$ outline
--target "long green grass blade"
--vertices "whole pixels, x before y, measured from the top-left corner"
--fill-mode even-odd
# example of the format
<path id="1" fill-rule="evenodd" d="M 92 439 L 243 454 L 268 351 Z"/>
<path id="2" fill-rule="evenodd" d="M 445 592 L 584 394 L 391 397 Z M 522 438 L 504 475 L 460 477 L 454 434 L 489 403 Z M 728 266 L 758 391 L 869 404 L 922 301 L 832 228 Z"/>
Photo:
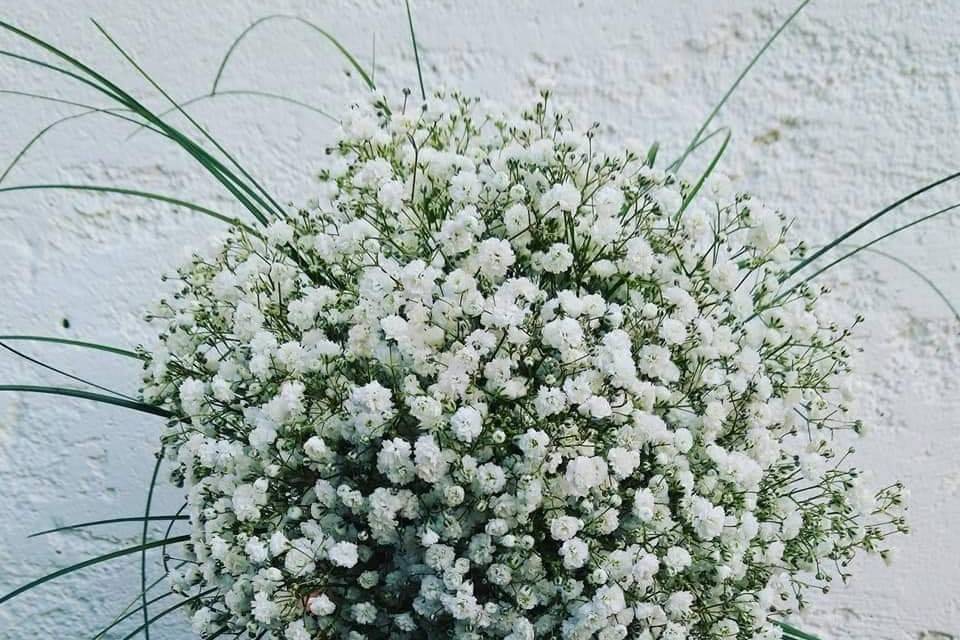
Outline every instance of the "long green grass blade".
<path id="1" fill-rule="evenodd" d="M 875 254 L 888 259 L 899 264 L 908 270 L 924 282 L 945 304 L 951 312 L 955 319 L 960 323 L 960 312 L 957 308 L 946 295 L 928 276 L 905 260 L 894 255 L 871 247 L 867 245 L 859 246 L 844 244 L 837 246 L 841 248 L 850 248 L 855 250 L 850 252 L 849 257 L 853 257 L 857 253 L 861 251 Z M 783 297 L 801 284 L 799 283 L 777 297 Z M 803 280 L 806 282 L 812 279 L 815 275 Z"/>
<path id="2" fill-rule="evenodd" d="M 721 126 L 701 138 L 690 150 L 691 154 L 701 147 L 707 144 L 712 139 L 720 134 L 729 133 L 732 135 L 732 130 L 726 126 Z M 679 167 L 680 158 L 679 158 L 666 167 L 666 172 L 675 172 Z"/>
<path id="3" fill-rule="evenodd" d="M 134 600 L 132 604 L 128 606 L 118 614 L 110 624 L 99 631 L 91 640 L 97 640 L 123 622 L 139 612 L 143 609 L 143 605 L 131 608 L 140 598 L 140 594 Z M 172 591 L 168 591 L 160 595 L 154 597 L 147 600 L 147 604 L 154 604 L 171 596 L 176 594 Z M 151 589 L 167 577 L 162 576 L 149 586 Z"/>
<path id="4" fill-rule="evenodd" d="M 98 640 L 107 633 L 125 620 L 139 612 L 142 607 L 136 606 L 142 595 L 138 593 L 114 618 L 110 624 L 99 631 L 91 640 Z M 168 577 L 166 573 L 156 579 L 147 587 L 147 592 L 151 591 Z M 153 604 L 176 593 L 172 591 L 169 591 L 164 594 L 151 598 L 148 603 Z M 182 561 L 177 564 L 176 568 L 178 569 L 187 563 Z"/>
<path id="5" fill-rule="evenodd" d="M 696 133 L 681 156 L 675 163 L 677 170 L 692 151 L 694 146 L 719 112 L 749 72 L 774 42 L 793 20 L 806 6 L 811 0 L 803 0 L 768 39 L 757 53 L 752 58 L 709 114 Z"/>
<path id="6" fill-rule="evenodd" d="M 4 180 L 30 149 L 51 130 L 64 123 L 91 115 L 98 114 L 107 114 L 116 116 L 134 123 L 140 126 L 148 126 L 133 119 L 115 113 L 111 113 L 109 109 L 92 109 L 84 112 L 63 117 L 52 122 L 36 133 L 16 155 L 4 171 L 0 175 L 0 184 Z"/>
<path id="7" fill-rule="evenodd" d="M 9 335 L 0 335 L 0 340 L 7 341 L 30 341 L 51 343 L 102 351 L 140 360 L 144 360 L 145 356 L 129 350 L 99 343 L 47 336 L 11 334 Z"/>
<path id="8" fill-rule="evenodd" d="M 731 138 L 731 134 L 728 130 L 719 149 L 703 173 L 684 199 L 680 209 L 681 214 L 691 204 L 699 192 L 707 178 L 711 175 L 725 151 Z"/>
<path id="9" fill-rule="evenodd" d="M 862 248 L 862 250 L 879 255 L 899 264 L 911 272 L 923 281 L 945 304 L 951 312 L 959 325 L 960 323 L 960 311 L 945 294 L 931 279 L 918 269 L 906 261 L 896 256 L 874 248 Z"/>
<path id="10" fill-rule="evenodd" d="M 87 191 L 125 195 L 153 200 L 192 210 L 238 227 L 255 236 L 262 237 L 260 233 L 236 218 L 228 216 L 208 208 L 183 200 L 160 194 L 132 189 L 94 185 L 52 184 L 31 184 L 6 187 L 0 187 L 0 193 L 30 190 L 64 190 Z"/>
<path id="11" fill-rule="evenodd" d="M 252 31 L 260 25 L 270 21 L 279 20 L 292 20 L 304 25 L 317 32 L 335 46 L 357 72 L 370 90 L 374 90 L 375 86 L 372 79 L 349 51 L 334 37 L 328 32 L 314 23 L 294 15 L 278 14 L 273 14 L 259 18 L 250 25 L 232 42 L 220 64 L 214 79 L 210 93 L 216 95 L 219 83 L 229 60 L 242 40 Z"/>
<path id="12" fill-rule="evenodd" d="M 81 75 L 59 66 L 31 57 L 6 50 L 0 50 L 0 56 L 6 57 L 40 67 L 71 78 L 88 86 L 118 102 L 125 104 L 122 96 Z M 32 42 L 43 42 L 5 22 L 0 21 L 0 27 L 28 39 Z M 54 51 L 59 51 L 51 46 L 49 50 Z"/>
<path id="13" fill-rule="evenodd" d="M 171 521 L 183 521 L 188 520 L 188 516 L 168 515 L 153 515 L 145 517 L 141 516 L 122 517 L 76 523 L 33 533 L 26 537 L 31 538 L 67 531 L 111 524 L 128 523 L 147 521 L 160 521 L 164 522 Z"/>
<path id="14" fill-rule="evenodd" d="M 163 458 L 163 452 L 162 448 L 158 456 L 152 474 L 147 496 L 142 528 L 141 544 L 145 545 L 147 542 L 150 515 L 153 496 L 159 472 Z M 143 620 L 144 620 L 143 629 L 145 640 L 149 640 L 150 619 L 146 594 L 147 592 L 147 571 L 146 567 L 147 555 L 147 551 L 145 548 L 141 550 L 140 567 Z"/>
<path id="15" fill-rule="evenodd" d="M 883 240 L 906 230 L 921 223 L 949 212 L 960 208 L 960 202 L 947 207 L 942 208 L 881 235 L 867 243 L 856 247 L 818 270 L 803 280 L 805 282 L 809 281 L 838 264 L 864 250 L 869 248 Z"/>
<path id="16" fill-rule="evenodd" d="M 118 397 L 133 401 L 137 400 L 128 395 L 91 381 L 58 368 L 22 352 L 0 341 L 0 348 L 1 348 L 30 363 L 62 376 L 72 380 Z"/>
<path id="17" fill-rule="evenodd" d="M 782 280 L 789 278 L 850 237 L 916 197 L 960 176 L 960 172 L 955 172 L 925 185 L 907 195 L 900 198 L 851 228 L 804 259 L 791 269 Z"/>
<path id="18" fill-rule="evenodd" d="M 135 60 L 97 21 L 91 19 L 94 25 L 115 49 L 130 63 L 132 67 L 160 93 L 182 115 L 221 153 L 253 186 L 256 191 L 266 198 L 266 202 L 253 191 L 248 192 L 259 204 L 266 209 L 272 209 L 273 215 L 282 215 L 283 209 L 271 196 L 213 136 L 202 126 L 191 117 L 188 112 L 181 107 Z"/>
<path id="19" fill-rule="evenodd" d="M 0 21 L 0 27 L 40 47 L 84 73 L 92 80 L 75 73 L 36 59 L 0 50 L 0 55 L 6 55 L 71 77 L 93 88 L 128 108 L 164 132 L 185 151 L 193 157 L 213 176 L 262 224 L 267 224 L 267 218 L 260 209 L 247 195 L 253 193 L 253 189 L 230 171 L 223 164 L 182 133 L 159 118 L 151 111 L 125 91 L 91 68 L 53 45 L 4 21 Z"/>
<path id="20" fill-rule="evenodd" d="M 138 627 L 122 638 L 122 640 L 129 640 L 135 637 L 142 631 L 146 631 L 151 623 L 155 622 L 175 611 L 196 601 L 205 596 L 215 592 L 217 588 L 212 588 L 200 592 L 194 595 L 184 599 L 169 607 L 151 618 L 149 618 L 145 624 Z"/>
<path id="21" fill-rule="evenodd" d="M 179 107 L 186 107 L 204 101 L 221 97 L 242 96 L 272 99 L 288 103 L 317 113 L 338 124 L 339 119 L 315 106 L 280 94 L 253 90 L 224 90 L 216 93 L 197 96 L 179 103 Z M 146 126 L 141 124 L 127 137 L 127 141 L 140 133 Z M 177 110 L 177 107 L 171 107 L 158 113 L 158 117 L 164 117 Z"/>
<path id="22" fill-rule="evenodd" d="M 0 384 L 0 391 L 47 394 L 84 399 L 138 411 L 166 418 L 170 418 L 175 415 L 159 407 L 144 403 L 71 388 L 34 385 L 14 385 Z"/>
<path id="23" fill-rule="evenodd" d="M 94 565 L 139 552 L 144 547 L 151 549 L 166 544 L 172 544 L 190 541 L 190 535 L 182 535 L 171 539 L 151 541 L 144 545 L 140 544 L 104 554 L 58 570 L 30 582 L 0 597 L 0 604 L 8 601 L 39 586 L 58 578 Z"/>
<path id="24" fill-rule="evenodd" d="M 412 13 L 409 0 L 405 0 L 406 11 L 416 65 L 420 90 L 423 101 L 426 100 L 426 94 L 423 79 L 418 45 L 412 17 Z"/>

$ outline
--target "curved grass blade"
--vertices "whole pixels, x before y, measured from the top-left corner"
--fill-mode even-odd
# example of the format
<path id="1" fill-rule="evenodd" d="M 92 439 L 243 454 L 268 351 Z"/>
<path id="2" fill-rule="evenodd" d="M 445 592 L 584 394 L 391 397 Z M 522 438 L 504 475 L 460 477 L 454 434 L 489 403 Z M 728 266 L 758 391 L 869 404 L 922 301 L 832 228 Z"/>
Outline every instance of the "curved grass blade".
<path id="1" fill-rule="evenodd" d="M 262 237 L 259 232 L 237 219 L 193 203 L 164 195 L 132 189 L 94 185 L 50 184 L 33 184 L 8 187 L 0 187 L 0 193 L 29 190 L 66 190 L 89 191 L 133 196 L 158 201 L 192 210 L 198 212 L 234 226 L 241 228 L 246 232 L 258 237 Z"/>
<path id="2" fill-rule="evenodd" d="M 801 261 L 784 276 L 781 281 L 791 277 L 824 254 L 853 235 L 914 198 L 936 187 L 960 177 L 960 172 L 955 172 L 926 185 L 897 200 L 848 230 Z"/>
<path id="3" fill-rule="evenodd" d="M 137 400 L 128 395 L 90 381 L 48 364 L 38 359 L 32 357 L 0 341 L 0 347 L 21 358 L 31 363 L 72 380 L 118 397 L 133 401 Z"/>
<path id="4" fill-rule="evenodd" d="M 309 21 L 294 15 L 280 14 L 272 14 L 258 19 L 250 25 L 232 42 L 220 64 L 214 79 L 210 94 L 217 94 L 217 88 L 227 64 L 240 42 L 253 30 L 260 25 L 269 21 L 278 20 L 293 20 L 311 28 L 320 34 L 336 47 L 358 73 L 370 90 L 374 90 L 375 86 L 372 79 L 344 46 L 334 37 L 324 29 Z"/>
<path id="5" fill-rule="evenodd" d="M 867 243 L 859 246 L 829 263 L 804 279 L 803 282 L 807 282 L 811 280 L 834 266 L 863 250 L 867 249 L 887 238 L 928 220 L 943 214 L 960 208 L 960 202 L 950 206 L 940 209 L 892 230 L 879 236 Z"/>
<path id="6" fill-rule="evenodd" d="M 199 102 L 219 97 L 242 96 L 259 97 L 273 99 L 295 105 L 315 112 L 339 124 L 338 119 L 319 108 L 309 104 L 283 95 L 253 90 L 224 90 L 216 93 L 197 96 L 179 103 L 179 107 L 186 107 Z M 125 139 L 130 140 L 144 129 L 146 125 L 141 124 Z M 171 107 L 158 113 L 158 117 L 164 117 L 177 110 L 177 107 Z"/>
<path id="7" fill-rule="evenodd" d="M 144 403 L 71 388 L 33 385 L 11 385 L 1 384 L 0 391 L 47 394 L 91 400 L 99 403 L 108 404 L 166 418 L 173 418 L 174 414 L 162 408 Z"/>
<path id="8" fill-rule="evenodd" d="M 84 112 L 63 117 L 52 122 L 43 128 L 29 140 L 25 146 L 24 145 L 0 176 L 0 184 L 4 180 L 30 149 L 32 147 L 51 130 L 67 122 L 95 114 L 104 114 L 114 116 L 133 123 L 141 127 L 149 129 L 164 136 L 164 134 L 151 126 L 115 112 L 121 109 L 111 109 L 91 108 Z"/>
<path id="9" fill-rule="evenodd" d="M 785 20 L 780 26 L 769 38 L 741 72 L 702 124 L 681 156 L 674 163 L 678 169 L 692 151 L 695 145 L 718 113 L 728 100 L 748 73 L 779 36 L 811 0 L 803 0 L 797 7 Z"/>
<path id="10" fill-rule="evenodd" d="M 188 516 L 168 515 L 153 515 L 145 517 L 138 516 L 114 518 L 78 523 L 45 530 L 33 533 L 26 537 L 32 538 L 50 534 L 102 525 L 145 521 L 175 521 L 188 520 Z"/>
<path id="11" fill-rule="evenodd" d="M 190 541 L 190 535 L 182 535 L 171 539 L 151 541 L 144 545 L 139 544 L 95 557 L 53 572 L 30 582 L 0 597 L 0 605 L 20 595 L 52 580 L 88 567 L 138 552 L 143 548 L 152 549 L 162 545 Z"/>
<path id="12" fill-rule="evenodd" d="M 131 604 L 126 607 L 110 624 L 99 631 L 91 640 L 97 640 L 111 630 L 143 609 L 143 605 L 132 608 L 138 599 L 141 599 L 139 594 Z M 169 591 L 165 593 L 146 600 L 147 604 L 154 604 L 176 593 L 172 591 Z M 150 590 L 167 577 L 163 575 L 149 586 Z"/>
<path id="13" fill-rule="evenodd" d="M 418 46 L 412 17 L 412 13 L 409 0 L 405 0 L 406 11 L 415 59 L 421 96 L 423 100 L 426 101 L 426 94 L 424 85 Z"/>
<path id="14" fill-rule="evenodd" d="M 205 596 L 215 592 L 217 588 L 212 588 L 200 592 L 194 595 L 184 599 L 162 611 L 148 620 L 145 624 L 138 627 L 128 634 L 124 636 L 122 640 L 130 640 L 149 627 L 149 624 L 154 622 L 177 610 L 194 602 Z"/>
<path id="15" fill-rule="evenodd" d="M 6 50 L 0 50 L 0 55 L 9 58 L 37 66 L 67 76 L 92 88 L 118 102 L 125 104 L 122 95 L 96 83 L 74 72 L 41 60 Z M 42 41 L 1 20 L 0 27 L 36 43 L 42 43 Z M 52 52 L 60 52 L 54 47 L 43 42 L 42 46 Z M 57 55 L 74 65 L 74 59 L 65 55 Z M 76 64 L 81 65 L 77 60 Z"/>
<path id="16" fill-rule="evenodd" d="M 680 208 L 679 212 L 683 213 L 689 205 L 695 198 L 706 180 L 713 171 L 724 153 L 728 145 L 731 138 L 731 132 L 728 130 L 719 149 L 692 189 L 684 199 Z"/>
<path id="17" fill-rule="evenodd" d="M 711 132 L 700 139 L 690 150 L 691 154 L 717 136 L 723 133 L 730 133 L 732 136 L 732 130 L 726 126 L 721 126 Z M 666 167 L 666 171 L 673 173 L 679 168 L 679 158 Z M 655 144 L 657 152 L 659 150 L 659 146 Z M 654 153 L 654 161 L 656 155 Z"/>
<path id="18" fill-rule="evenodd" d="M 97 107 L 89 104 L 58 97 L 23 91 L 7 89 L 0 89 L 0 95 L 10 95 L 30 98 L 62 104 L 69 106 L 79 107 L 91 110 L 110 110 L 102 107 Z M 117 110 L 129 110 L 117 108 Z"/>
<path id="19" fill-rule="evenodd" d="M 182 115 L 221 153 L 225 156 L 230 163 L 267 199 L 265 203 L 256 193 L 250 192 L 251 196 L 262 206 L 267 209 L 273 207 L 273 215 L 283 215 L 283 209 L 274 199 L 240 164 L 225 148 L 183 109 L 179 105 L 119 44 L 96 20 L 90 19 L 99 31 L 130 64 L 144 78 Z"/>
<path id="20" fill-rule="evenodd" d="M 145 356 L 126 349 L 98 343 L 47 336 L 10 334 L 12 335 L 0 335 L 0 340 L 7 341 L 31 341 L 52 343 L 91 349 L 102 351 L 140 360 L 146 360 Z"/>
<path id="21" fill-rule="evenodd" d="M 0 27 L 40 47 L 89 76 L 93 81 L 73 72 L 42 61 L 6 51 L 0 51 L 0 54 L 27 62 L 71 77 L 93 88 L 128 108 L 163 131 L 184 150 L 193 157 L 213 176 L 262 224 L 267 225 L 267 218 L 257 205 L 246 196 L 254 194 L 253 189 L 234 174 L 219 161 L 182 133 L 159 118 L 142 104 L 111 81 L 77 59 L 51 44 L 0 19 Z"/>
<path id="22" fill-rule="evenodd" d="M 174 515 L 174 519 L 170 520 L 168 525 L 164 534 L 164 538 L 169 538 L 171 534 L 173 527 L 178 520 L 189 520 L 189 516 L 183 516 L 182 514 L 188 505 L 185 501 Z M 164 573 L 169 573 L 168 563 L 167 565 L 168 558 L 166 550 L 166 545 L 161 550 Z"/>
<path id="23" fill-rule="evenodd" d="M 141 540 L 141 544 L 145 545 L 147 542 L 150 514 L 153 496 L 157 479 L 163 458 L 163 449 L 161 448 L 154 467 L 147 495 L 145 511 L 143 522 Z M 143 623 L 144 640 L 149 640 L 150 619 L 146 594 L 147 590 L 146 586 L 147 582 L 146 566 L 147 550 L 142 548 L 140 562 L 141 588 L 141 597 L 144 625 Z"/>
<path id="24" fill-rule="evenodd" d="M 112 622 L 106 627 L 100 630 L 91 640 L 98 640 L 105 634 L 130 617 L 140 611 L 141 606 L 135 606 L 140 599 L 141 595 L 137 594 L 114 618 Z M 169 576 L 165 573 L 150 584 L 147 589 L 148 592 L 152 590 Z M 164 594 L 152 598 L 149 602 L 153 604 L 176 593 L 172 591 L 169 591 Z M 181 561 L 176 566 L 177 570 L 187 562 Z"/>

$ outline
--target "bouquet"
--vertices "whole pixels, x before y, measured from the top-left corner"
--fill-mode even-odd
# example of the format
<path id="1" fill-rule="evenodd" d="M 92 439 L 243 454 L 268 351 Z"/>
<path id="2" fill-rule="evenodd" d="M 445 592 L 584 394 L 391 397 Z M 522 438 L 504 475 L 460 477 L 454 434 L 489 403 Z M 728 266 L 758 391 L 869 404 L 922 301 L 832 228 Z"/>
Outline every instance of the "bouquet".
<path id="1" fill-rule="evenodd" d="M 171 612 L 187 613 L 197 636 L 295 640 L 396 638 L 660 640 L 809 637 L 785 622 L 813 591 L 826 590 L 860 551 L 888 555 L 887 537 L 906 530 L 902 485 L 872 486 L 864 480 L 844 432 L 860 433 L 863 425 L 851 412 L 850 327 L 832 319 L 812 278 L 868 245 L 862 245 L 821 267 L 825 255 L 868 224 L 954 175 L 924 186 L 816 251 L 791 238 L 789 218 L 733 185 L 718 169 L 730 132 L 706 133 L 718 106 L 679 159 L 659 163 L 658 148 L 626 149 L 572 120 L 546 89 L 519 110 L 447 90 L 387 96 L 331 35 L 371 91 L 347 109 L 318 178 L 315 200 L 283 206 L 201 127 L 203 145 L 90 67 L 30 33 L 0 22 L 0 26 L 57 57 L 65 73 L 118 101 L 127 116 L 184 149 L 225 186 L 248 215 L 244 220 L 159 194 L 135 192 L 222 219 L 225 230 L 169 278 L 177 287 L 147 314 L 158 344 L 134 352 L 81 342 L 143 360 L 142 394 L 134 401 L 80 388 L 6 385 L 3 389 L 74 395 L 163 417 L 154 481 L 164 472 L 185 497 L 164 538 L 149 540 L 151 485 L 140 544 L 70 566 L 0 597 L 0 603 L 61 575 L 107 560 L 160 548 L 175 604 L 152 615 L 144 575 L 134 637 Z M 722 141 L 703 174 L 685 175 L 683 162 L 711 141 Z"/>

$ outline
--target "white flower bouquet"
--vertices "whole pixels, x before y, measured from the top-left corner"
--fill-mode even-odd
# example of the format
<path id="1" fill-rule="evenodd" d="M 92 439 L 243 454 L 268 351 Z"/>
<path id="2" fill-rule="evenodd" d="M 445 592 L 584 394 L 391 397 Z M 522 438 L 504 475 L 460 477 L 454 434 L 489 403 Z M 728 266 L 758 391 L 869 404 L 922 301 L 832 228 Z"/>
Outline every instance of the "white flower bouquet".
<path id="1" fill-rule="evenodd" d="M 83 389 L 5 385 L 4 389 L 74 395 L 164 417 L 157 464 L 184 493 L 184 502 L 163 539 L 147 540 L 148 502 L 142 543 L 55 572 L 0 598 L 0 603 L 59 576 L 106 560 L 161 548 L 176 604 L 151 615 L 145 579 L 137 635 L 173 611 L 185 611 L 200 638 L 243 637 L 281 640 L 415 638 L 709 639 L 810 637 L 785 623 L 811 590 L 826 590 L 859 551 L 887 554 L 886 537 L 906 530 L 902 485 L 869 487 L 853 464 L 846 431 L 859 433 L 862 424 L 850 413 L 849 327 L 831 320 L 811 279 L 861 246 L 810 275 L 828 250 L 911 198 L 955 176 L 938 180 L 886 208 L 815 253 L 790 238 L 788 218 L 735 187 L 716 170 L 730 133 L 701 175 L 684 176 L 683 161 L 724 130 L 705 135 L 716 109 L 680 158 L 660 169 L 656 145 L 643 153 L 606 142 L 595 127 L 579 128 L 544 90 L 526 109 L 510 109 L 450 91 L 383 97 L 353 58 L 343 52 L 372 90 L 341 117 L 339 135 L 320 171 L 316 200 L 283 207 L 201 128 L 212 152 L 85 64 L 34 36 L 2 22 L 2 27 L 59 58 L 56 70 L 117 100 L 126 116 L 182 147 L 226 187 L 252 219 L 244 221 L 180 200 L 166 200 L 223 219 L 228 229 L 171 277 L 177 288 L 148 313 L 158 346 L 133 352 L 81 342 L 144 360 L 142 395 L 136 402 Z"/>

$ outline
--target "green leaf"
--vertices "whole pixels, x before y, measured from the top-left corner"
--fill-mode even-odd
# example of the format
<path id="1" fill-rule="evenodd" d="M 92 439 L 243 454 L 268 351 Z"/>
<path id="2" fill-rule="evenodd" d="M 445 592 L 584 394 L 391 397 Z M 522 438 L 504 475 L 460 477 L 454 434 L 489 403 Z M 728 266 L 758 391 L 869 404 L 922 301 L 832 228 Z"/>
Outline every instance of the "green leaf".
<path id="1" fill-rule="evenodd" d="M 88 191 L 125 195 L 143 198 L 162 202 L 195 211 L 240 228 L 252 235 L 262 237 L 259 232 L 237 219 L 199 205 L 183 200 L 159 194 L 132 189 L 97 185 L 49 184 L 31 184 L 8 187 L 0 187 L 0 193 L 30 190 L 65 190 Z"/>
<path id="2" fill-rule="evenodd" d="M 61 387 L 26 385 L 10 385 L 0 384 L 0 391 L 48 394 L 85 399 L 130 409 L 166 418 L 173 418 L 174 414 L 159 407 L 140 402 L 127 400 L 106 395 L 89 392 L 83 390 Z"/>
<path id="3" fill-rule="evenodd" d="M 95 557 L 53 572 L 30 582 L 0 597 L 0 605 L 26 592 L 55 579 L 88 567 L 128 555 L 140 552 L 142 548 L 152 549 L 163 545 L 190 541 L 190 535 L 183 535 L 168 539 L 152 541 L 144 545 L 139 544 Z"/>
<path id="4" fill-rule="evenodd" d="M 188 520 L 188 516 L 168 515 L 157 515 L 145 517 L 139 516 L 114 518 L 84 522 L 73 524 L 45 530 L 33 533 L 27 537 L 31 538 L 66 531 L 102 525 L 146 521 L 183 521 Z"/>
<path id="5" fill-rule="evenodd" d="M 334 37 L 324 29 L 309 21 L 294 15 L 278 14 L 273 14 L 259 18 L 249 26 L 232 42 L 219 66 L 212 85 L 211 94 L 216 94 L 218 85 L 228 62 L 240 42 L 253 30 L 260 25 L 269 21 L 278 20 L 292 20 L 311 28 L 333 44 L 357 72 L 370 90 L 374 90 L 375 86 L 371 78 L 348 50 Z"/>
<path id="6" fill-rule="evenodd" d="M 7 341 L 32 341 L 53 343 L 102 351 L 140 360 L 144 360 L 145 356 L 126 349 L 98 343 L 61 338 L 49 336 L 25 335 L 11 334 L 13 335 L 0 335 L 0 340 Z"/>
<path id="7" fill-rule="evenodd" d="M 659 143 L 655 142 L 649 149 L 645 160 L 645 164 L 649 167 L 653 167 L 655 163 L 659 150 Z"/>
<path id="8" fill-rule="evenodd" d="M 810 0 L 803 0 L 772 35 L 768 39 L 757 53 L 752 58 L 707 117 L 690 142 L 682 155 L 673 163 L 678 169 L 692 151 L 701 136 L 727 101 L 731 96 L 745 77 L 767 50 L 798 14 L 803 10 Z"/>
<path id="9" fill-rule="evenodd" d="M 415 59 L 421 96 L 424 101 L 426 100 L 426 94 L 423 80 L 422 71 L 417 41 L 412 17 L 412 13 L 409 0 L 405 0 L 406 11 L 408 20 L 409 29 L 411 37 Z"/>

